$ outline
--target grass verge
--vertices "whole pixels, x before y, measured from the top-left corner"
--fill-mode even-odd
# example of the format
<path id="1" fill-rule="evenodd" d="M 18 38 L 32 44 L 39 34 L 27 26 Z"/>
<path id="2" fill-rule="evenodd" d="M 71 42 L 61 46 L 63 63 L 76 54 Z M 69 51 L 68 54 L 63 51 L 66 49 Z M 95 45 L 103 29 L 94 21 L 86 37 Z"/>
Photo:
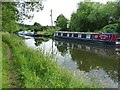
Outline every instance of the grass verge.
<path id="1" fill-rule="evenodd" d="M 8 62 L 6 61 L 8 61 L 6 56 L 7 54 L 7 46 L 3 41 L 2 44 L 2 87 L 7 88 L 8 86 L 8 79 L 7 81 L 8 77 L 8 73 L 7 75 L 8 69 Z"/>
<path id="2" fill-rule="evenodd" d="M 54 60 L 50 60 L 49 57 L 44 56 L 40 51 L 35 50 L 28 48 L 25 44 L 22 39 L 15 35 L 7 34 L 3 34 L 3 38 L 2 41 L 8 44 L 10 47 L 12 51 L 12 59 L 11 59 L 13 63 L 12 65 L 14 65 L 11 67 L 14 67 L 17 75 L 16 74 L 16 79 L 19 80 L 19 85 L 22 88 L 97 88 L 97 86 L 89 83 L 84 83 L 84 82 L 83 78 L 77 78 L 69 72 L 67 72 L 62 68 L 57 66 L 56 62 Z M 3 66 L 3 73 L 7 71 L 7 66 Z M 4 58 L 6 53 L 2 53 L 4 54 L 3 57 Z M 3 59 L 3 61 L 4 63 L 6 59 Z M 5 83 L 4 79 L 3 81 L 3 83 Z M 2 86 L 5 87 L 5 85 Z M 7 64 L 6 62 L 5 65 Z M 3 78 L 5 79 L 6 77 Z M 5 49 L 4 47 L 3 49 Z"/>

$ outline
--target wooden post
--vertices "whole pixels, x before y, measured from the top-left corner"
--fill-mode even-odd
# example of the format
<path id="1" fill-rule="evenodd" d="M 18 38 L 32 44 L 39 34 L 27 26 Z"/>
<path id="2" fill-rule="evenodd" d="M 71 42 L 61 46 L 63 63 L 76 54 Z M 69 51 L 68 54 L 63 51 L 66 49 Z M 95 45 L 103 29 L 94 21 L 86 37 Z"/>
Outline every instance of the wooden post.
<path id="1" fill-rule="evenodd" d="M 53 22 L 52 13 L 52 8 L 51 11 L 51 16 L 50 14 L 51 18 L 51 28 L 53 26 Z"/>

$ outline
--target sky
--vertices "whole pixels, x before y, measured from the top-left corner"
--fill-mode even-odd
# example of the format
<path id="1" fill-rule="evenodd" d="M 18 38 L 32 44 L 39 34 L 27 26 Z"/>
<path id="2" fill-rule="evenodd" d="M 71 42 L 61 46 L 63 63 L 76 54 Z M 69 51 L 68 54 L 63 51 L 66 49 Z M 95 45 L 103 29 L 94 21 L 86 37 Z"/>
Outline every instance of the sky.
<path id="1" fill-rule="evenodd" d="M 53 14 L 53 26 L 54 24 L 55 26 L 54 21 L 56 21 L 57 17 L 61 14 L 63 14 L 66 18 L 70 20 L 71 14 L 75 11 L 77 10 L 77 4 L 82 1 L 84 0 L 47 0 L 43 2 L 44 8 L 43 10 L 38 12 L 34 12 L 34 16 L 32 20 L 31 21 L 27 20 L 23 22 L 26 24 L 33 25 L 35 21 L 36 22 L 39 23 L 44 26 L 48 25 L 49 27 L 51 24 L 51 18 L 50 16 L 51 12 L 50 12 L 52 8 Z M 100 2 L 102 3 L 106 3 L 108 1 L 115 1 L 113 0 L 91 0 L 94 1 Z"/>

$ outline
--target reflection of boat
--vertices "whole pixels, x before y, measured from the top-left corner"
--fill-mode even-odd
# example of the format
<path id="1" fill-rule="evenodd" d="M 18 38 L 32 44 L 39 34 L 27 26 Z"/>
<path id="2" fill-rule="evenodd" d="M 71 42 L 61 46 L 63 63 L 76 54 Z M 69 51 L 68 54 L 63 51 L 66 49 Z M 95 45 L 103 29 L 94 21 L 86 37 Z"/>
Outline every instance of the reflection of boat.
<path id="1" fill-rule="evenodd" d="M 18 32 L 18 35 L 29 35 L 27 36 L 32 35 L 34 34 L 34 32 L 22 31 Z"/>
<path id="2" fill-rule="evenodd" d="M 18 36 L 28 39 L 26 38 L 35 38 L 33 37 L 29 36 L 34 34 L 34 32 L 23 31 L 19 31 L 21 32 L 18 32 Z"/>
<path id="3" fill-rule="evenodd" d="M 120 55 L 120 48 L 117 48 L 109 46 L 110 47 L 106 46 L 107 47 L 103 46 L 99 46 L 94 44 L 90 44 L 86 42 L 85 43 L 81 42 L 83 43 L 75 43 L 74 41 L 74 43 L 68 40 L 56 39 L 55 40 L 55 45 L 57 45 L 62 46 L 60 45 L 74 48 L 79 48 L 83 50 L 92 52 L 98 54 L 107 56 L 111 56 Z"/>
<path id="4" fill-rule="evenodd" d="M 119 45 L 120 47 L 120 42 L 116 37 L 117 34 L 115 33 L 91 33 L 77 32 L 71 32 L 61 31 L 57 31 L 54 33 L 54 37 L 57 38 L 64 38 L 73 40 L 82 41 L 86 41 L 92 43 L 94 42 L 95 44 L 96 42 L 99 43 L 107 45 L 114 45 L 118 47 Z"/>
<path id="5" fill-rule="evenodd" d="M 79 69 L 79 70 L 88 72 L 88 73 L 93 70 L 100 70 L 100 71 L 102 70 L 106 72 L 107 75 L 108 73 L 108 77 L 112 79 L 113 80 L 115 81 L 113 82 L 118 82 L 118 59 L 120 57 L 115 55 L 120 55 L 120 54 L 117 53 L 116 50 L 119 51 L 120 51 L 120 49 L 119 48 L 111 47 L 100 46 L 93 44 L 94 45 L 87 43 L 75 43 L 74 41 L 74 43 L 69 40 L 68 42 L 68 40 L 58 39 L 59 38 L 55 39 L 55 46 L 56 44 L 57 48 L 60 52 L 60 50 L 64 51 L 60 53 L 66 52 L 71 54 L 70 55 L 73 61 L 75 61 Z M 102 77 L 105 77 L 104 79 L 106 78 L 103 74 L 101 71 Z M 92 74 L 93 76 L 93 73 Z"/>

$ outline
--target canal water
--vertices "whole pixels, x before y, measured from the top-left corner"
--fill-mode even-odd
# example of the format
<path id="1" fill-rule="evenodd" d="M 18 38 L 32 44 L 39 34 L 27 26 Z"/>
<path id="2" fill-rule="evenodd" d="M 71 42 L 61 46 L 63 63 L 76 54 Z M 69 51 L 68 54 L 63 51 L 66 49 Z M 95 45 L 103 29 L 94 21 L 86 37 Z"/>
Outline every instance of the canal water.
<path id="1" fill-rule="evenodd" d="M 78 74 L 83 76 L 89 79 L 89 80 L 98 84 L 102 87 L 100 88 L 118 88 L 119 85 L 117 84 L 119 83 L 118 76 L 118 65 L 120 53 L 120 49 L 118 48 L 106 46 L 104 46 L 97 44 L 97 45 L 81 42 L 78 43 L 71 41 L 59 39 L 54 40 L 56 39 L 45 38 L 41 37 L 42 38 L 33 38 L 25 39 L 25 42 L 28 47 L 40 50 L 41 51 L 45 54 L 44 55 L 48 56 L 53 59 L 56 60 L 57 64 L 62 67 L 66 69 L 67 70 L 71 71 L 72 73 L 76 75 Z"/>

